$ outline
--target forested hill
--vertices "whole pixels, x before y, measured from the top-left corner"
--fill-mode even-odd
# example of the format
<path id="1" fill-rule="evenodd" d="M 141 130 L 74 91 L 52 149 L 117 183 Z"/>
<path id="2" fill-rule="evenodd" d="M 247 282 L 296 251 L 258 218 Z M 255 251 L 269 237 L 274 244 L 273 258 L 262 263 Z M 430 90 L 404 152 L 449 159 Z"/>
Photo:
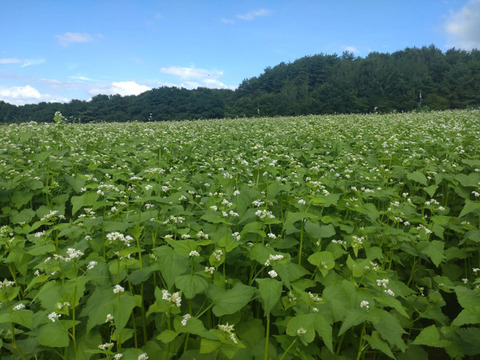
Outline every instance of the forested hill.
<path id="1" fill-rule="evenodd" d="M 259 76 L 243 81 L 235 91 L 201 88 L 190 90 L 172 87 L 162 87 L 145 92 L 137 96 L 97 95 L 90 101 L 73 100 L 67 104 L 43 103 L 36 105 L 14 106 L 0 101 L 0 122 L 40 121 L 52 121 L 55 111 L 61 111 L 66 118 L 74 122 L 107 121 L 128 121 L 132 120 L 151 121 L 252 116 L 298 115 L 305 114 L 386 112 L 397 111 L 410 111 L 419 108 L 437 110 L 480 106 L 480 50 L 474 50 L 470 52 L 453 49 L 443 52 L 433 46 L 420 48 L 410 48 L 390 54 L 373 52 L 363 59 L 352 54 L 307 56 L 288 64 L 282 63 L 272 68 L 268 68 Z"/>

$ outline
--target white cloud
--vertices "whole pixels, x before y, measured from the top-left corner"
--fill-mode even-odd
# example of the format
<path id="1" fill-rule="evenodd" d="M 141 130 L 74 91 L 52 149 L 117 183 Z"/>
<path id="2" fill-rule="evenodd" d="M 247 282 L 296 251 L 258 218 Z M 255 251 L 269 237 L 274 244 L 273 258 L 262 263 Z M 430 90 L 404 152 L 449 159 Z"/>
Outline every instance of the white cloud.
<path id="1" fill-rule="evenodd" d="M 22 62 L 22 60 L 21 59 L 13 58 L 3 58 L 1 59 L 0 60 L 0 65 L 9 64 L 17 64 Z"/>
<path id="2" fill-rule="evenodd" d="M 91 35 L 87 33 L 78 33 L 66 32 L 66 33 L 59 35 L 55 35 L 55 36 L 59 41 L 61 45 L 66 46 L 72 43 L 81 43 L 88 42 L 93 40 Z"/>
<path id="3" fill-rule="evenodd" d="M 223 72 L 215 70 L 211 71 L 204 69 L 190 67 L 178 67 L 173 66 L 169 67 L 164 67 L 160 68 L 160 72 L 162 73 L 176 76 L 182 79 L 200 79 L 217 78 L 223 76 Z"/>
<path id="4" fill-rule="evenodd" d="M 45 59 L 39 58 L 41 59 L 28 59 L 8 58 L 3 58 L 1 59 L 0 60 L 0 65 L 15 64 L 21 64 L 20 67 L 25 67 L 33 65 L 37 65 L 45 62 Z"/>
<path id="5" fill-rule="evenodd" d="M 221 22 L 225 24 L 234 24 L 235 22 L 234 20 L 223 18 L 221 18 Z"/>
<path id="6" fill-rule="evenodd" d="M 451 14 L 445 25 L 445 31 L 448 37 L 448 46 L 468 50 L 474 49 L 472 48 L 480 49 L 480 0 L 472 0 L 456 13 Z"/>
<path id="7" fill-rule="evenodd" d="M 8 103 L 16 105 L 22 105 L 27 104 L 38 103 L 43 101 L 50 102 L 64 102 L 68 101 L 68 99 L 60 97 L 47 94 L 43 94 L 33 87 L 29 85 L 24 86 L 0 87 L 0 99 Z"/>
<path id="8" fill-rule="evenodd" d="M 343 45 L 342 47 L 344 50 L 345 51 L 353 53 L 358 53 L 360 52 L 356 47 L 352 46 Z"/>
<path id="9" fill-rule="evenodd" d="M 93 79 L 82 75 L 73 75 L 68 77 L 73 80 L 84 81 L 97 81 Z"/>
<path id="10" fill-rule="evenodd" d="M 181 83 L 178 87 L 184 87 L 188 89 L 191 89 L 199 87 L 215 88 L 228 89 L 234 89 L 237 87 L 224 84 L 218 79 L 224 75 L 223 71 L 213 70 L 208 70 L 199 68 L 189 67 L 180 67 L 173 66 L 169 67 L 164 67 L 160 68 L 160 72 L 164 74 L 176 76 L 180 79 Z"/>
<path id="11" fill-rule="evenodd" d="M 38 65 L 44 63 L 45 63 L 45 59 L 25 59 L 22 64 L 21 67 L 26 67 L 34 65 Z"/>
<path id="12" fill-rule="evenodd" d="M 136 82 L 132 81 L 127 81 L 123 82 L 113 82 L 112 85 L 112 92 L 115 94 L 119 94 L 123 96 L 130 95 L 138 95 L 146 91 L 150 90 L 150 88 L 144 85 L 137 84 Z"/>
<path id="13" fill-rule="evenodd" d="M 125 81 L 123 82 L 116 82 L 101 84 L 97 84 L 98 86 L 94 88 L 89 89 L 88 92 L 91 95 L 103 94 L 108 95 L 113 95 L 118 94 L 122 96 L 134 95 L 138 95 L 142 93 L 151 89 L 150 87 L 136 83 L 135 81 Z"/>
<path id="14" fill-rule="evenodd" d="M 271 11 L 267 9 L 258 9 L 260 10 L 256 10 L 243 14 L 241 14 L 237 15 L 237 18 L 241 20 L 251 21 L 258 17 L 266 16 L 271 14 Z"/>

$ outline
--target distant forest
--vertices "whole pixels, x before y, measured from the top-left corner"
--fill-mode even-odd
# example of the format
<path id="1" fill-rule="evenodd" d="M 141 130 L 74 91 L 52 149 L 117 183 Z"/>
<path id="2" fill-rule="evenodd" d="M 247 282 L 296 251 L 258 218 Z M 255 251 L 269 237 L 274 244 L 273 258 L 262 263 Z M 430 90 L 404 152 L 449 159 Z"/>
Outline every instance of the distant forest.
<path id="1" fill-rule="evenodd" d="M 364 58 L 356 57 L 351 53 L 346 52 L 341 55 L 322 55 L 307 56 L 288 64 L 283 62 L 276 66 L 266 68 L 261 75 L 243 81 L 236 90 L 198 88 L 193 90 L 173 87 L 156 88 L 136 96 L 98 95 L 87 101 L 73 100 L 68 103 L 41 103 L 34 105 L 16 106 L 0 101 L 0 121 L 5 123 L 35 121 L 40 122 L 52 122 L 55 111 L 59 111 L 71 122 L 96 122 L 155 121 L 255 116 L 282 116 L 314 114 L 387 112 L 421 110 L 442 110 L 480 106 L 480 50 L 465 51 L 454 49 L 443 52 L 433 45 L 428 47 L 410 48 L 390 54 L 373 52 Z"/>

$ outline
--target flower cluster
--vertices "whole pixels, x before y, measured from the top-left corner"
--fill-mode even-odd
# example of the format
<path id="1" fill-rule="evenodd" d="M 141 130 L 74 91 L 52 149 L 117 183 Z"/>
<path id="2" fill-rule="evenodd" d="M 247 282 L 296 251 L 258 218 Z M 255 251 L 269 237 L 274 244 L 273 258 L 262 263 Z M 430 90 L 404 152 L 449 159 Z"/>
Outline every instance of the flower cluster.
<path id="1" fill-rule="evenodd" d="M 234 344 L 238 344 L 238 341 L 234 332 L 234 325 L 230 325 L 229 326 L 228 321 L 225 325 L 221 324 L 218 325 L 218 328 L 222 331 L 228 334 L 230 338 Z"/>
<path id="2" fill-rule="evenodd" d="M 285 256 L 281 254 L 273 255 L 271 254 L 267 260 L 264 265 L 267 266 L 271 265 L 271 262 L 276 262 L 282 260 L 284 257 Z"/>
<path id="3" fill-rule="evenodd" d="M 390 289 L 387 286 L 389 282 L 389 279 L 378 279 L 376 280 L 377 286 L 382 287 L 384 288 L 384 292 L 393 297 L 395 296 L 395 293 Z"/>
<path id="4" fill-rule="evenodd" d="M 162 292 L 162 299 L 175 304 L 177 307 L 181 307 L 181 297 L 180 292 L 176 292 L 172 294 L 170 294 L 167 290 L 163 289 Z"/>
<path id="5" fill-rule="evenodd" d="M 118 241 L 129 247 L 131 242 L 133 241 L 133 238 L 129 235 L 126 236 L 121 233 L 117 232 L 114 232 L 107 234 L 107 238 L 110 244 L 114 243 Z"/>

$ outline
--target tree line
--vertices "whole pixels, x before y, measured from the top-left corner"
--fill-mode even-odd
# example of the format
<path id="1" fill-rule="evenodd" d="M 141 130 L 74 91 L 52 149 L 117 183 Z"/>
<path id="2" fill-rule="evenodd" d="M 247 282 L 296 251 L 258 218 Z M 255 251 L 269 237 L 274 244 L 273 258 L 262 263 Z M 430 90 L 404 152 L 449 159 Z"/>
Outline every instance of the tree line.
<path id="1" fill-rule="evenodd" d="M 261 75 L 243 81 L 236 90 L 198 88 L 193 90 L 173 87 L 160 87 L 135 96 L 105 95 L 94 96 L 90 101 L 73 100 L 68 103 L 41 103 L 33 105 L 16 106 L 0 101 L 0 122 L 23 122 L 27 121 L 52 122 L 55 111 L 60 111 L 67 120 L 72 122 L 113 121 L 120 122 L 136 120 L 141 121 L 155 121 L 253 116 L 281 116 L 315 114 L 384 112 L 422 110 L 442 110 L 480 106 L 480 50 L 468 51 L 453 49 L 444 52 L 433 46 L 407 49 L 389 54 L 373 52 L 364 58 L 355 56 L 348 52 L 342 54 L 306 56 L 288 64 L 283 62 L 273 67 L 267 67 Z"/>

